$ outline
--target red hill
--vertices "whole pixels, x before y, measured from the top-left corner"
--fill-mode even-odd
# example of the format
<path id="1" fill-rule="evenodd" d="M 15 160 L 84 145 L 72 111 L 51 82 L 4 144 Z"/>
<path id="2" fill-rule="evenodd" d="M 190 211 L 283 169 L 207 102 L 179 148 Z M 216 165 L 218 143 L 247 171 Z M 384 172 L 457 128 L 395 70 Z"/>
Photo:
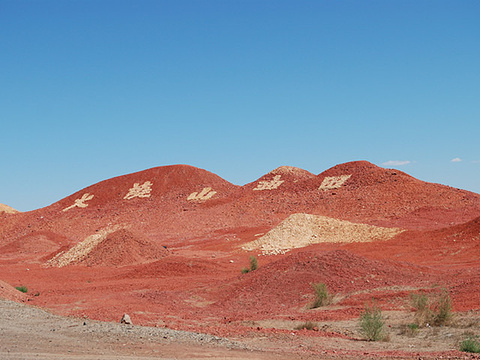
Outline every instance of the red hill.
<path id="1" fill-rule="evenodd" d="M 244 186 L 241 198 L 236 201 L 235 205 L 249 212 L 256 212 L 264 224 L 274 226 L 295 212 L 320 215 L 357 222 L 389 227 L 399 227 L 409 229 L 432 229 L 460 223 L 470 220 L 480 212 L 480 195 L 438 184 L 424 182 L 398 170 L 385 169 L 365 161 L 356 161 L 335 166 L 316 176 L 300 169 L 290 172 L 274 170 L 254 182 Z M 254 223 L 262 226 L 258 220 Z"/>
<path id="2" fill-rule="evenodd" d="M 175 238 L 195 237 L 210 233 L 214 229 L 224 228 L 224 221 L 218 212 L 212 214 L 208 209 L 230 201 L 239 191 L 240 187 L 233 184 L 208 171 L 185 165 L 173 165 L 150 169 L 106 180 L 83 189 L 45 208 L 31 212 L 17 215 L 15 219 L 5 223 L 0 230 L 0 235 L 4 230 L 3 245 L 33 231 L 46 230 L 60 234 L 78 242 L 104 228 L 111 225 L 118 225 L 122 227 L 135 226 L 139 233 L 145 234 L 155 242 L 163 245 L 168 238 Z"/>
<path id="3" fill-rule="evenodd" d="M 279 192 L 291 191 L 296 189 L 306 180 L 315 178 L 315 175 L 305 170 L 296 167 L 286 166 L 281 166 L 264 175 L 255 181 L 244 186 L 245 189 L 256 191 L 258 195 L 262 191 L 271 191 L 275 190 Z"/>
<path id="4" fill-rule="evenodd" d="M 89 194 L 82 203 L 91 208 L 105 209 L 113 205 L 117 208 L 119 206 L 136 205 L 143 200 L 150 202 L 159 202 L 181 200 L 185 200 L 194 192 L 200 193 L 205 188 L 210 188 L 216 193 L 211 197 L 217 199 L 230 196 L 238 187 L 212 173 L 205 170 L 186 165 L 173 165 L 169 166 L 158 167 L 106 180 L 83 189 L 51 206 L 64 210 L 75 204 L 76 200 L 81 199 L 85 194 Z M 83 209 L 79 205 L 65 211 Z"/>
<path id="5" fill-rule="evenodd" d="M 21 245 L 33 233 L 42 231 L 56 234 L 77 243 L 109 226 L 124 227 L 135 226 L 136 233 L 143 234 L 157 244 L 177 247 L 190 245 L 227 250 L 238 249 L 241 244 L 255 239 L 255 235 L 266 232 L 294 213 L 316 214 L 361 223 L 411 229 L 433 229 L 469 221 L 480 213 L 480 195 L 442 185 L 423 182 L 397 170 L 385 169 L 364 161 L 357 161 L 338 165 L 316 176 L 304 170 L 291 167 L 279 167 L 254 182 L 241 187 L 233 184 L 208 171 L 185 165 L 175 165 L 154 168 L 131 174 L 117 177 L 94 184 L 48 207 L 34 211 L 5 217 L 0 227 L 0 247 L 12 243 L 12 248 L 30 245 Z M 49 251 L 57 245 L 45 243 L 45 250 Z M 237 239 L 235 244 L 231 239 Z"/>
<path id="6" fill-rule="evenodd" d="M 328 216 L 343 218 L 360 222 L 366 222 L 386 226 L 395 226 L 407 228 L 439 228 L 453 223 L 458 224 L 472 219 L 480 211 L 480 195 L 466 191 L 438 184 L 425 182 L 414 178 L 398 170 L 381 168 L 365 161 L 357 161 L 336 166 L 318 175 L 313 184 L 319 188 L 321 195 L 319 201 L 324 206 Z"/>
<path id="7" fill-rule="evenodd" d="M 388 261 L 369 260 L 345 250 L 336 250 L 323 252 L 302 251 L 260 267 L 259 269 L 239 277 L 237 281 L 232 282 L 227 292 L 222 288 L 220 292 L 224 294 L 223 299 L 216 305 L 238 314 L 242 314 L 247 317 L 256 314 L 262 316 L 280 313 L 291 307 L 298 309 L 305 307 L 313 300 L 312 283 L 325 283 L 331 292 L 347 297 L 363 291 L 393 286 L 410 285 L 414 284 L 418 286 L 428 281 L 429 277 L 421 267 L 408 267 Z"/>

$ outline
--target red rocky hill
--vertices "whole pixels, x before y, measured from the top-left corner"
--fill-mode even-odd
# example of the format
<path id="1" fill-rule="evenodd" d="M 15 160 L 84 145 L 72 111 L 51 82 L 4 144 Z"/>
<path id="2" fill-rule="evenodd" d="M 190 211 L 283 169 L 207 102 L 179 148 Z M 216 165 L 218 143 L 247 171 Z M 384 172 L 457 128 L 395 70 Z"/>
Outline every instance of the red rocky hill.
<path id="1" fill-rule="evenodd" d="M 412 229 L 421 228 L 439 228 L 449 225 L 462 223 L 480 215 L 480 195 L 478 194 L 438 184 L 430 183 L 416 179 L 401 171 L 381 168 L 365 161 L 359 161 L 338 165 L 318 175 L 315 184 L 321 187 L 330 179 L 349 176 L 340 188 L 322 190 L 321 202 L 329 216 L 343 218 L 360 222 L 372 223 L 387 226 L 395 226 Z"/>
<path id="2" fill-rule="evenodd" d="M 408 229 L 434 229 L 464 223 L 480 215 L 480 195 L 442 185 L 424 182 L 397 170 L 384 169 L 365 161 L 357 161 L 335 166 L 316 176 L 304 170 L 291 167 L 281 167 L 242 187 L 233 184 L 208 171 L 185 165 L 163 166 L 106 180 L 83 189 L 45 208 L 29 212 L 3 216 L 0 225 L 0 245 L 28 249 L 27 245 L 20 245 L 37 234 L 50 234 L 41 238 L 48 252 L 60 249 L 61 244 L 50 239 L 61 238 L 74 244 L 110 226 L 121 228 L 133 227 L 138 236 L 144 236 L 157 244 L 176 247 L 189 245 L 221 247 L 226 250 L 237 249 L 241 244 L 255 239 L 255 235 L 267 232 L 289 216 L 296 213 L 316 214 L 361 223 Z"/>

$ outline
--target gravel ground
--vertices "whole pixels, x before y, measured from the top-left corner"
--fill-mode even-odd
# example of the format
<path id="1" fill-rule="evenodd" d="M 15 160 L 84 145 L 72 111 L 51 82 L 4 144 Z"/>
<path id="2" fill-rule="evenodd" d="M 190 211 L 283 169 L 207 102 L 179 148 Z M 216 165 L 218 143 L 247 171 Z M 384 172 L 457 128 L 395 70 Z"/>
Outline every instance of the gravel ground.
<path id="1" fill-rule="evenodd" d="M 267 354 L 262 354 L 240 343 L 211 335 L 172 330 L 168 329 L 145 327 L 56 316 L 41 309 L 6 300 L 0 300 L 0 359 L 165 359 L 265 359 L 274 358 Z"/>
<path id="2" fill-rule="evenodd" d="M 326 342 L 330 347 L 343 339 L 306 338 L 300 341 L 295 351 L 287 351 L 288 344 L 265 338 L 257 339 L 229 339 L 206 334 L 174 330 L 163 328 L 146 327 L 57 316 L 41 309 L 10 301 L 0 299 L 0 359 L 54 359 L 98 359 L 102 360 L 125 359 L 135 360 L 148 359 L 214 359 L 237 360 L 243 359 L 254 360 L 327 360 L 350 359 L 377 360 L 389 358 L 405 359 L 405 353 L 382 353 L 383 344 L 379 343 L 368 347 L 377 348 L 373 353 L 363 347 L 367 343 L 361 343 L 362 350 L 311 351 L 307 349 L 318 347 L 317 341 Z M 479 359 L 478 355 L 462 353 L 425 353 L 421 354 L 415 352 L 407 357 L 413 359 Z M 432 346 L 431 351 L 439 350 Z M 430 341 L 435 342 L 432 336 Z"/>

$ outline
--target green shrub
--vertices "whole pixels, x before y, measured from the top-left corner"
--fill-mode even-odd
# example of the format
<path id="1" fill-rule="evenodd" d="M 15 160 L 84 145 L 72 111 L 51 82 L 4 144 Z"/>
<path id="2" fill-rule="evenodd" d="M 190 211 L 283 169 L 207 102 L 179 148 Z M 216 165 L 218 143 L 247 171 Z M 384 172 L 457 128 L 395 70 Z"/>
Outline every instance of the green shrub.
<path id="1" fill-rule="evenodd" d="M 417 294 L 411 294 L 410 299 L 411 297 L 411 303 L 415 310 L 415 316 L 414 314 L 415 323 L 419 326 L 424 326 L 431 321 L 432 316 L 432 312 L 429 306 L 429 297 L 424 293 L 422 292 Z"/>
<path id="2" fill-rule="evenodd" d="M 311 308 L 316 308 L 328 305 L 331 299 L 331 296 L 328 291 L 326 284 L 322 283 L 313 283 L 312 286 L 314 290 L 315 294 L 315 299 L 311 306 Z"/>
<path id="3" fill-rule="evenodd" d="M 428 309 L 428 305 L 429 301 L 427 296 L 425 293 L 421 292 L 417 294 L 411 294 L 411 299 L 412 305 L 416 310 L 417 311 L 425 311 Z"/>
<path id="4" fill-rule="evenodd" d="M 401 326 L 401 330 L 400 334 L 405 335 L 412 337 L 416 336 L 418 332 L 419 328 L 419 326 L 415 323 L 408 323 L 410 324 L 405 324 Z"/>
<path id="5" fill-rule="evenodd" d="M 434 296 L 433 299 L 429 298 L 425 293 L 413 294 L 411 296 L 411 301 L 412 305 L 415 309 L 415 323 L 419 326 L 424 326 L 428 324 L 435 326 L 440 326 L 448 324 L 452 317 L 452 307 L 450 295 L 445 288 L 441 293 Z"/>
<path id="6" fill-rule="evenodd" d="M 255 256 L 250 256 L 250 271 L 254 271 L 254 270 L 258 269 L 258 262 Z"/>
<path id="7" fill-rule="evenodd" d="M 360 318 L 360 333 L 369 341 L 376 341 L 381 340 L 385 338 L 384 330 L 384 326 L 385 322 L 380 308 L 374 302 L 371 306 L 367 304 L 365 306 L 365 310 L 361 313 Z"/>
<path id="8" fill-rule="evenodd" d="M 444 289 L 438 297 L 432 307 L 433 313 L 432 324 L 436 326 L 440 326 L 448 324 L 452 317 L 452 308 L 451 299 L 448 291 Z"/>
<path id="9" fill-rule="evenodd" d="M 480 353 L 480 343 L 477 336 L 469 335 L 460 343 L 460 351 L 474 353 Z"/>
<path id="10" fill-rule="evenodd" d="M 318 327 L 317 323 L 311 321 L 307 321 L 307 322 L 301 324 L 295 327 L 295 330 L 302 330 L 304 329 L 309 330 L 313 330 Z"/>
<path id="11" fill-rule="evenodd" d="M 245 274 L 251 271 L 258 269 L 258 262 L 255 256 L 250 256 L 250 268 L 243 268 L 241 271 L 242 274 Z"/>
<path id="12" fill-rule="evenodd" d="M 408 327 L 410 331 L 415 332 L 419 329 L 419 326 L 418 325 L 414 323 L 411 323 L 406 326 Z"/>
<path id="13" fill-rule="evenodd" d="M 28 291 L 27 287 L 23 286 L 14 287 L 16 288 L 16 289 L 24 293 L 27 293 Z"/>

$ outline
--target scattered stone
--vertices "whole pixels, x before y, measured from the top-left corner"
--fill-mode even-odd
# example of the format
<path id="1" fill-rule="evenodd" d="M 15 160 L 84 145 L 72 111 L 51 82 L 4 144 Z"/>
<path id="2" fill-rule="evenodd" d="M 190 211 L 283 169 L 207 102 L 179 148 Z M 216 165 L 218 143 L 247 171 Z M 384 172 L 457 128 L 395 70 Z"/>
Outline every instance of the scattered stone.
<path id="1" fill-rule="evenodd" d="M 133 325 L 133 324 L 129 315 L 125 313 L 122 318 L 120 322 L 121 324 L 132 325 Z"/>

